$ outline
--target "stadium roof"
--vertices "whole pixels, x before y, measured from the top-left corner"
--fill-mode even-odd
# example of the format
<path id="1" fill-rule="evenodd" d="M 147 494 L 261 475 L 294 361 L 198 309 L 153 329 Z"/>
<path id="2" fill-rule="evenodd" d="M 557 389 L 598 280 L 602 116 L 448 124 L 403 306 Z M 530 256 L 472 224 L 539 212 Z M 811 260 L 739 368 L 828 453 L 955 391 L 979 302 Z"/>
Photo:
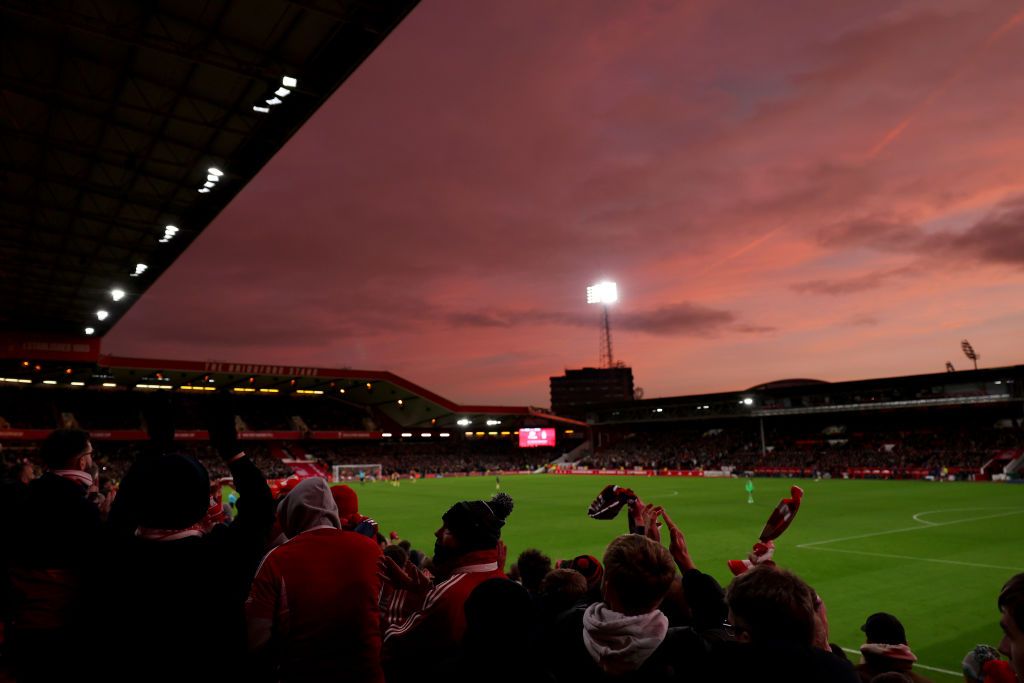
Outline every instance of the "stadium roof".
<path id="1" fill-rule="evenodd" d="M 186 392 L 203 392 L 218 389 L 247 394 L 318 396 L 374 409 L 399 425 L 406 427 L 438 427 L 455 429 L 465 426 L 459 420 L 467 420 L 475 428 L 497 426 L 486 422 L 498 420 L 504 427 L 562 425 L 568 428 L 587 427 L 586 423 L 562 417 L 532 406 L 487 406 L 456 403 L 391 372 L 345 368 L 339 369 L 271 364 L 131 358 L 101 354 L 99 339 L 62 338 L 57 336 L 0 334 L 0 385 L 13 387 L 100 388 L 112 383 L 116 389 L 147 391 L 163 388 Z"/>
<path id="2" fill-rule="evenodd" d="M 106 0 L 54 3 L 31 0 L 0 0 L 0 329 L 80 335 L 90 326 L 98 337 L 110 328 L 412 9 L 419 0 L 283 0 L 194 2 Z M 124 290 L 123 299 L 112 301 L 113 288 Z M 98 321 L 100 308 L 110 315 Z"/>

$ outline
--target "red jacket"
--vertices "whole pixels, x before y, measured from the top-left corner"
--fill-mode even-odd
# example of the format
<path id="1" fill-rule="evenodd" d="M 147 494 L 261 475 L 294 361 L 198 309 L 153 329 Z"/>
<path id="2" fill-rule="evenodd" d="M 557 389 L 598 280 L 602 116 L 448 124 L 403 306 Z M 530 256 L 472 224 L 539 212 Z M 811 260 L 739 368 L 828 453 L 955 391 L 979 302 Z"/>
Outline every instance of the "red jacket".
<path id="1" fill-rule="evenodd" d="M 269 638 L 269 648 L 281 681 L 307 681 L 328 680 L 384 683 L 380 663 L 380 631 L 377 598 L 380 588 L 377 565 L 381 550 L 371 539 L 356 533 L 332 528 L 317 528 L 300 534 L 270 551 L 260 566 L 245 606 L 251 634 Z"/>
<path id="2" fill-rule="evenodd" d="M 401 624 L 389 627 L 385 633 L 382 654 L 388 681 L 403 679 L 403 667 L 409 667 L 411 674 L 427 660 L 437 662 L 454 656 L 466 627 L 464 604 L 474 589 L 487 580 L 507 577 L 499 567 L 497 549 L 471 552 L 463 556 L 449 578 L 438 583 L 423 596 L 422 606 Z"/>

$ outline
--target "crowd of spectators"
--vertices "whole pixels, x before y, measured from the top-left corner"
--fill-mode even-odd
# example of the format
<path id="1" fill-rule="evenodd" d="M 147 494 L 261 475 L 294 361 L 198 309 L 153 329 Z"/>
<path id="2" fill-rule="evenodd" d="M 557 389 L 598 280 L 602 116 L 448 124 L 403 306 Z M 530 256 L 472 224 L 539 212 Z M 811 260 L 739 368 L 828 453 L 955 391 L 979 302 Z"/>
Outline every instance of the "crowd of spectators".
<path id="1" fill-rule="evenodd" d="M 4 524 L 2 614 L 5 623 L 0 675 L 19 681 L 52 681 L 86 677 L 99 665 L 104 680 L 403 681 L 529 681 L 562 683 L 696 681 L 928 681 L 917 669 L 903 624 L 891 613 L 863 614 L 865 641 L 855 662 L 830 640 L 825 596 L 756 547 L 727 588 L 699 569 L 700 558 L 691 555 L 684 534 L 664 510 L 630 495 L 615 502 L 628 520 L 623 534 L 612 533 L 602 558 L 582 555 L 556 564 L 539 549 L 526 550 L 512 563 L 500 536 L 506 524 L 515 522 L 515 503 L 507 494 L 453 504 L 440 516 L 432 554 L 420 552 L 393 534 L 386 539 L 366 512 L 386 522 L 388 509 L 361 510 L 356 490 L 315 477 L 302 480 L 277 502 L 227 412 L 210 416 L 212 454 L 231 475 L 239 496 L 233 518 L 211 502 L 211 453 L 182 454 L 173 446 L 173 428 L 149 418 L 149 437 L 115 490 L 101 490 L 88 432 L 58 429 L 38 448 L 39 469 L 21 461 L 4 484 L 2 519 Z M 1024 574 L 1015 575 L 993 597 L 1005 635 L 997 649 L 979 645 L 963 660 L 966 681 L 1024 681 Z M 613 517 L 617 508 L 598 497 L 590 513 Z"/>
<path id="2" fill-rule="evenodd" d="M 574 446 L 521 448 L 512 439 L 475 439 L 452 438 L 433 442 L 378 442 L 316 443 L 308 448 L 309 454 L 329 465 L 366 464 L 381 464 L 385 477 L 394 473 L 404 476 L 416 473 L 421 475 L 485 473 L 503 471 L 533 471 L 543 467 Z"/>
<path id="3" fill-rule="evenodd" d="M 757 468 L 800 468 L 837 477 L 850 468 L 884 468 L 894 470 L 922 469 L 932 471 L 955 468 L 976 471 L 1001 451 L 1021 449 L 1024 436 L 1019 428 L 949 428 L 935 427 L 917 430 L 863 431 L 852 432 L 839 424 L 816 432 L 767 432 L 763 448 L 757 428 L 729 426 L 709 429 L 688 429 L 630 434 L 614 445 L 588 455 L 577 464 L 582 467 L 609 468 L 688 469 L 751 471 Z"/>

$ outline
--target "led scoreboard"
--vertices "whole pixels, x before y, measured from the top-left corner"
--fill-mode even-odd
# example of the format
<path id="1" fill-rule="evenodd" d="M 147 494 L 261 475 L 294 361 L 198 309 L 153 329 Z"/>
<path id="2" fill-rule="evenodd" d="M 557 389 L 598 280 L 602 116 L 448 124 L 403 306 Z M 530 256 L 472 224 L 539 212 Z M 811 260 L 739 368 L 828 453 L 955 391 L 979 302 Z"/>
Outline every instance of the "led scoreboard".
<path id="1" fill-rule="evenodd" d="M 521 428 L 519 434 L 519 447 L 525 447 L 555 446 L 556 440 L 556 430 L 553 428 Z"/>

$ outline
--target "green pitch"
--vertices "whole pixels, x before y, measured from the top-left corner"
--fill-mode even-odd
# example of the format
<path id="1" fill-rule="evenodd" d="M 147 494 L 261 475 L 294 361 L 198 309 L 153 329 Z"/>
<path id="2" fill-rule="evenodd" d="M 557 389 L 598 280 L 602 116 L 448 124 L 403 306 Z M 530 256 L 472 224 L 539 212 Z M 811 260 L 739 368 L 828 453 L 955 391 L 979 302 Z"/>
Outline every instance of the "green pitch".
<path id="1" fill-rule="evenodd" d="M 997 644 L 1001 638 L 995 601 L 1000 587 L 1011 575 L 1024 570 L 1024 485 L 961 483 L 757 479 L 753 504 L 748 504 L 744 480 L 624 477 L 525 475 L 501 477 L 501 488 L 515 499 L 515 508 L 503 532 L 511 564 L 523 549 L 537 547 L 555 560 L 585 553 L 601 557 L 609 540 L 626 530 L 625 517 L 599 522 L 586 517 L 587 505 L 607 482 L 632 487 L 644 501 L 663 505 L 685 534 L 697 566 L 726 585 L 731 578 L 725 561 L 745 558 L 772 509 L 795 482 L 806 492 L 797 520 L 777 543 L 775 559 L 807 580 L 827 602 L 832 641 L 855 650 L 864 640 L 859 627 L 871 612 L 890 611 L 904 622 L 910 643 L 927 675 L 943 681 L 961 677 L 960 660 L 977 643 Z M 384 482 L 352 485 L 359 495 L 361 512 L 377 519 L 384 534 L 394 530 L 424 552 L 431 552 L 441 514 L 456 500 L 489 498 L 496 490 L 493 476 L 402 482 L 399 488 Z"/>

